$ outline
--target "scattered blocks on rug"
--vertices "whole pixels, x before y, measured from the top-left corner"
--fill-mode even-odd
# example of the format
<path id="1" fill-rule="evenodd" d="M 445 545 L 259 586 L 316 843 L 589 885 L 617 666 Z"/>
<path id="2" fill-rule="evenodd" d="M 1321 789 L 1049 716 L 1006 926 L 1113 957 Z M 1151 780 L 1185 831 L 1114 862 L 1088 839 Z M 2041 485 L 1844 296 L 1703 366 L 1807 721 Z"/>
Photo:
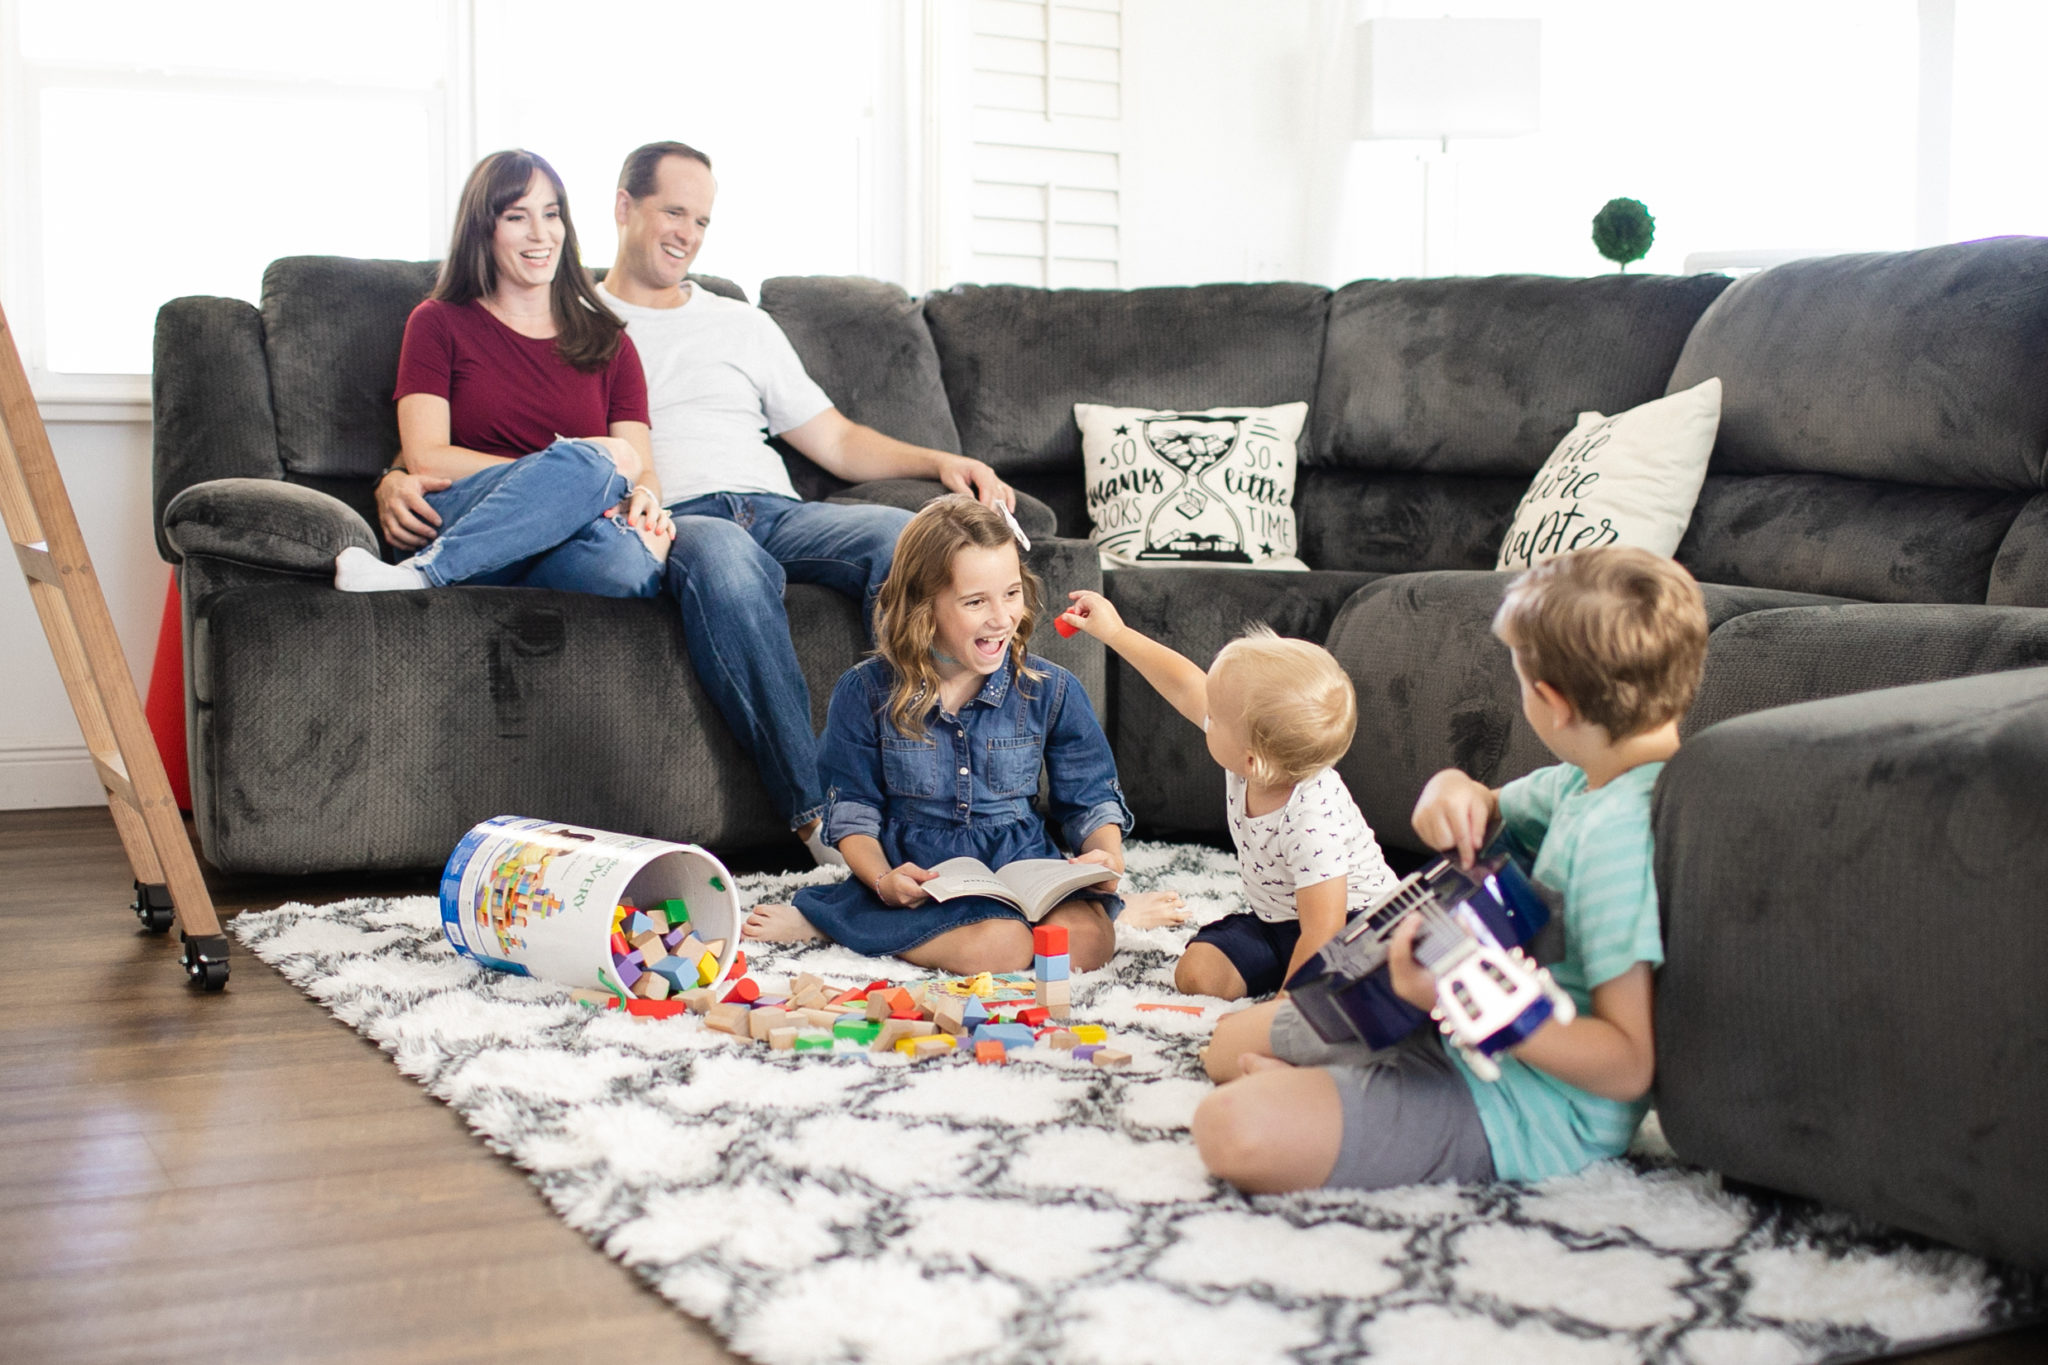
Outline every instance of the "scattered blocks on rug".
<path id="1" fill-rule="evenodd" d="M 992 1039 L 976 1042 L 974 1053 L 977 1064 L 988 1064 L 1001 1065 L 1006 1063 L 1006 1047 L 999 1041 Z"/>

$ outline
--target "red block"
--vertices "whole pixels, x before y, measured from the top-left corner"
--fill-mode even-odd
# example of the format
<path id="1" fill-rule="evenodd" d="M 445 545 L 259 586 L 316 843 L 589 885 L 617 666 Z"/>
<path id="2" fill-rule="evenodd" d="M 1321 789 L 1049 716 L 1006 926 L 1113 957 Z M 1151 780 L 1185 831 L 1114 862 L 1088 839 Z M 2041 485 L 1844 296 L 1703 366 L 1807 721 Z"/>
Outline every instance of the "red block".
<path id="1" fill-rule="evenodd" d="M 623 933 L 615 931 L 611 936 L 610 943 L 612 953 L 615 957 L 623 958 L 633 951 L 631 945 L 626 939 Z"/>
<path id="2" fill-rule="evenodd" d="M 1062 638 L 1071 638 L 1080 631 L 1080 627 L 1067 619 L 1064 614 L 1054 619 L 1054 627 Z"/>
<path id="3" fill-rule="evenodd" d="M 883 991 L 881 997 L 886 1004 L 892 1017 L 905 1018 L 922 1018 L 922 1014 L 908 991 L 901 988 L 890 988 Z"/>
<path id="4" fill-rule="evenodd" d="M 1021 1011 L 1017 1014 L 1017 1021 L 1035 1030 L 1050 1018 L 1050 1012 L 1048 1008 L 1035 1006 Z"/>
<path id="5" fill-rule="evenodd" d="M 1033 929 L 1034 952 L 1039 956 L 1052 957 L 1068 953 L 1068 931 L 1061 925 L 1039 925 Z"/>
<path id="6" fill-rule="evenodd" d="M 726 980 L 737 980 L 746 976 L 747 962 L 743 949 L 735 952 L 734 963 L 726 975 Z"/>
<path id="7" fill-rule="evenodd" d="M 721 1003 L 732 1004 L 750 1004 L 759 998 L 761 993 L 758 984 L 750 978 L 743 978 L 734 984 L 733 989 L 723 998 Z"/>
<path id="8" fill-rule="evenodd" d="M 1006 1048 L 1002 1042 L 994 1040 L 986 1040 L 975 1044 L 975 1060 L 981 1064 L 1004 1064 L 1006 1060 Z"/>
<path id="9" fill-rule="evenodd" d="M 687 1003 L 680 1000 L 669 1000 L 633 999 L 628 1001 L 625 1008 L 629 1014 L 645 1017 L 663 1018 L 672 1017 L 686 1013 L 689 1009 Z"/>

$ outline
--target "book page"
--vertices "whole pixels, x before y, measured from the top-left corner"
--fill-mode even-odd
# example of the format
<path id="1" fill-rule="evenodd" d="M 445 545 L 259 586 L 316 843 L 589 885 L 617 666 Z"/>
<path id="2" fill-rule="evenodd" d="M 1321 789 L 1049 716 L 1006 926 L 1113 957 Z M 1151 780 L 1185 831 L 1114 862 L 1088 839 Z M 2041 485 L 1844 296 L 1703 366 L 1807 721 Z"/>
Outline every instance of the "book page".
<path id="1" fill-rule="evenodd" d="M 1014 891 L 1014 899 L 1029 920 L 1035 922 L 1060 903 L 1075 890 L 1116 877 L 1114 872 L 1095 863 L 1077 863 L 1059 859 L 1027 859 L 1006 864 L 997 875 Z"/>
<path id="2" fill-rule="evenodd" d="M 937 875 L 923 884 L 924 889 L 934 900 L 944 901 L 963 896 L 976 895 L 990 897 L 1023 908 L 1015 891 L 981 861 L 970 857 L 959 857 L 934 865 L 930 870 Z"/>

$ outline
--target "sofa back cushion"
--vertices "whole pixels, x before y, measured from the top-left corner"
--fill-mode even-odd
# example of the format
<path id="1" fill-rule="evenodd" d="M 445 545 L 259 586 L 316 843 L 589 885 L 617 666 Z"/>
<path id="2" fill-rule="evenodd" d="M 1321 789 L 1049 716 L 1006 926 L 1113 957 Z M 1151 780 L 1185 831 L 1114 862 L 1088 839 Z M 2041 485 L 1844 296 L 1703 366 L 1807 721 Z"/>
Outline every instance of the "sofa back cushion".
<path id="1" fill-rule="evenodd" d="M 1302 470 L 1295 500 L 1303 560 L 1318 569 L 1398 573 L 1435 570 L 1489 570 L 1529 481 L 1524 476 L 1488 477 L 1399 472 L 1373 472 L 1327 466 Z"/>
<path id="2" fill-rule="evenodd" d="M 1072 409 L 1076 402 L 1194 411 L 1222 404 L 1266 406 L 1314 399 L 1329 292 L 1316 285 L 1274 283 L 1110 291 L 1041 289 L 1016 286 L 961 286 L 926 296 L 924 306 L 962 448 L 1008 475 L 1048 474 L 1071 480 L 1078 506 L 1082 478 L 1080 440 Z M 1057 502 L 1067 534 L 1079 534 Z"/>
<path id="3" fill-rule="evenodd" d="M 961 446 L 943 384 L 937 353 L 918 302 L 895 284 L 857 277 L 777 277 L 763 281 L 759 306 L 774 319 L 791 342 L 809 374 L 844 415 L 904 442 L 959 453 Z"/>
<path id="4" fill-rule="evenodd" d="M 289 256 L 273 262 L 264 273 L 261 303 L 281 459 L 287 476 L 365 477 L 384 469 L 399 448 L 392 394 L 406 318 L 432 287 L 438 263 Z"/>
<path id="5" fill-rule="evenodd" d="M 1359 281 L 1333 294 L 1307 463 L 1447 475 L 1532 476 L 1584 410 L 1615 414 L 1661 396 L 1694 323 L 1730 282 L 1723 276 L 1612 276 L 1578 279 L 1520 276 Z"/>

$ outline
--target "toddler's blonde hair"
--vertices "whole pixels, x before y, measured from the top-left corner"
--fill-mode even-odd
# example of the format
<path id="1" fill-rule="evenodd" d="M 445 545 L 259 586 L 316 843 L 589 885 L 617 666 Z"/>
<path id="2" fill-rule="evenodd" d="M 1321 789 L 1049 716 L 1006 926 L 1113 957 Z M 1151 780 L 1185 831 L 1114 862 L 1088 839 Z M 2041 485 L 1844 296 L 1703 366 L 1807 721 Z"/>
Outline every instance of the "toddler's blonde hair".
<path id="1" fill-rule="evenodd" d="M 1237 681 L 1242 702 L 1241 720 L 1251 754 L 1249 777 L 1263 786 L 1299 783 L 1334 765 L 1350 748 L 1357 722 L 1356 694 L 1348 675 L 1326 650 L 1307 641 L 1281 637 L 1264 624 L 1254 626 L 1219 652 L 1214 665 L 1216 675 Z"/>
<path id="2" fill-rule="evenodd" d="M 1700 684 L 1707 647 L 1708 625 L 1701 589 L 1688 571 L 1674 561 L 1637 548 L 1613 546 L 1569 553 L 1528 570 L 1512 582 L 1493 621 L 1493 632 L 1514 650 L 1530 680 L 1553 686 L 1582 718 L 1604 728 L 1613 741 L 1644 733 L 1685 714 Z"/>

